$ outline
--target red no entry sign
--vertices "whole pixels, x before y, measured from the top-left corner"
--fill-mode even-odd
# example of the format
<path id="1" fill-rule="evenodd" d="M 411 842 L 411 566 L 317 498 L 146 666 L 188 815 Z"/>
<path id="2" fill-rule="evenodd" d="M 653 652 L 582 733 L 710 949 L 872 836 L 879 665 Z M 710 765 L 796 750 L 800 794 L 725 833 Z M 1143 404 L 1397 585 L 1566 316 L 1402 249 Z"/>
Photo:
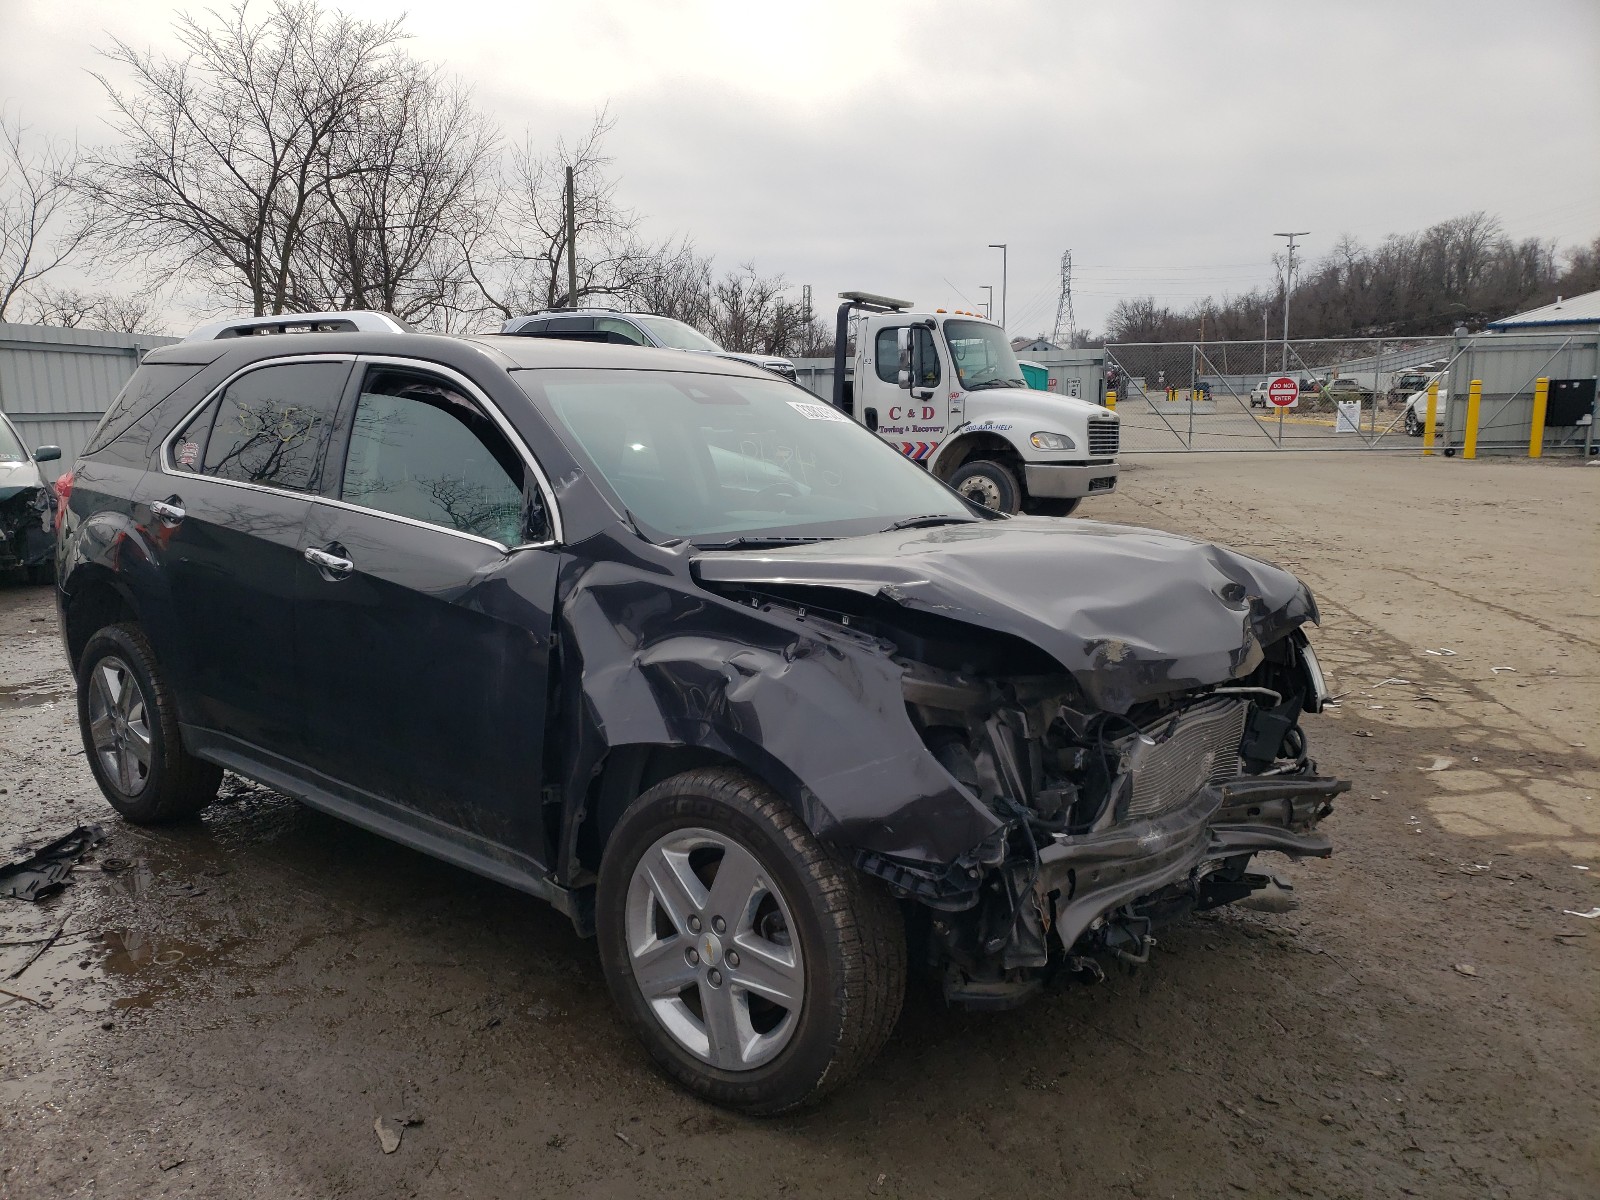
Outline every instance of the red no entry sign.
<path id="1" fill-rule="evenodd" d="M 1284 376 L 1280 376 L 1271 381 L 1268 388 L 1268 397 L 1273 405 L 1280 407 L 1294 406 L 1298 396 L 1298 385 L 1294 379 Z"/>

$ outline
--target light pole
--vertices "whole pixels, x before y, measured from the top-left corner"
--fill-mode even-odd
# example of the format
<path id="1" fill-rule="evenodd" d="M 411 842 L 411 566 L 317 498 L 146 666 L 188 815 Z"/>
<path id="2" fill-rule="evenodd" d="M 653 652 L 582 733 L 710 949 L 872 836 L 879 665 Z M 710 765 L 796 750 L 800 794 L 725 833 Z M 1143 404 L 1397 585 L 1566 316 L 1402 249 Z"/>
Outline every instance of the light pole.
<path id="1" fill-rule="evenodd" d="M 1290 290 L 1292 283 L 1294 261 L 1295 239 L 1300 237 L 1309 236 L 1309 231 L 1287 232 L 1280 232 L 1273 235 L 1288 239 L 1287 262 L 1284 277 L 1283 336 L 1281 370 L 1287 370 Z"/>
<path id="2" fill-rule="evenodd" d="M 1001 317 L 999 322 L 1003 329 L 1006 325 L 1007 307 L 1007 261 L 1008 257 L 1007 244 L 989 244 L 989 248 L 1000 248 L 1002 252 Z"/>
<path id="3" fill-rule="evenodd" d="M 981 289 L 989 293 L 986 303 L 986 309 L 985 316 L 992 321 L 993 317 L 993 285 L 979 285 Z"/>

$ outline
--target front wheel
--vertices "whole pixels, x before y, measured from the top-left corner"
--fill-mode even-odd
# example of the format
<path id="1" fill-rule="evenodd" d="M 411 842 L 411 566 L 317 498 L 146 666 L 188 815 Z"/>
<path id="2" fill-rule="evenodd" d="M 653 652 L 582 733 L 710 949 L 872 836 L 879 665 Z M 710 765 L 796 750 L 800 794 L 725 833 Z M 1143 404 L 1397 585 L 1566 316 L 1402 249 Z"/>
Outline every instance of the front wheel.
<path id="1" fill-rule="evenodd" d="M 965 498 L 995 511 L 1014 515 L 1020 507 L 1021 490 L 1014 475 L 1005 465 L 989 460 L 974 460 L 963 465 L 950 478 L 949 485 Z"/>
<path id="2" fill-rule="evenodd" d="M 1404 427 L 1407 435 L 1413 437 L 1420 437 L 1423 432 L 1420 421 L 1413 410 L 1407 410 L 1404 420 Z"/>
<path id="3" fill-rule="evenodd" d="M 775 1115 L 814 1101 L 849 1079 L 878 1053 L 898 1018 L 905 986 L 906 946 L 900 910 L 883 889 L 854 870 L 844 856 L 819 844 L 778 796 L 750 776 L 731 768 L 706 768 L 675 776 L 646 791 L 624 814 L 607 846 L 598 881 L 596 920 L 602 964 L 613 998 L 658 1065 L 686 1088 L 715 1103 L 756 1115 Z"/>

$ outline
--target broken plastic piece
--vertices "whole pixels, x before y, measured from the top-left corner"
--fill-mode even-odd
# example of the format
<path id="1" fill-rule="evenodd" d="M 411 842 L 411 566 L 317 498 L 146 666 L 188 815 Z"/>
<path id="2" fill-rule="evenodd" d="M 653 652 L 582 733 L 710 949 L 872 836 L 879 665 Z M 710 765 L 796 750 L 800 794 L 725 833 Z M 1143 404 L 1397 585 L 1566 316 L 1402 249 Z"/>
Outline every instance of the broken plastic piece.
<path id="1" fill-rule="evenodd" d="M 1586 919 L 1591 919 L 1600 918 L 1600 907 L 1596 907 L 1586 912 L 1580 912 L 1572 910 L 1563 910 L 1564 915 L 1570 915 Z"/>
<path id="2" fill-rule="evenodd" d="M 104 839 L 104 833 L 100 825 L 80 825 L 68 834 L 43 846 L 27 858 L 0 866 L 0 896 L 37 902 L 62 890 L 70 880 L 73 864 L 89 849 Z"/>

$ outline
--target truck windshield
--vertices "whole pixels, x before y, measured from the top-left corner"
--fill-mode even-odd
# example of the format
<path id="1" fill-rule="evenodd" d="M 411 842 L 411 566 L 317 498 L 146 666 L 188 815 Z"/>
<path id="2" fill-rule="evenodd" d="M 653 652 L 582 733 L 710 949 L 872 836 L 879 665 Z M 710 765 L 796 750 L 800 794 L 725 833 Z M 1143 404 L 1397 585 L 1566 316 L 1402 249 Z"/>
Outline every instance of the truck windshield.
<path id="1" fill-rule="evenodd" d="M 683 322 L 663 317 L 647 316 L 634 318 L 652 334 L 663 346 L 684 350 L 718 353 L 721 349 L 714 342 Z"/>
<path id="2" fill-rule="evenodd" d="M 979 390 L 987 388 L 1026 388 L 1026 382 L 1004 331 L 997 326 L 982 322 L 959 320 L 947 320 L 944 325 L 944 332 L 961 385 L 968 390 Z"/>
<path id="3" fill-rule="evenodd" d="M 842 537 L 880 531 L 912 518 L 961 522 L 979 519 L 952 491 L 838 410 L 784 382 L 705 374 L 669 372 L 531 370 L 515 376 L 533 402 L 552 417 L 574 455 L 587 464 L 644 533 L 658 540 L 686 538 L 703 544 L 742 540 Z"/>

